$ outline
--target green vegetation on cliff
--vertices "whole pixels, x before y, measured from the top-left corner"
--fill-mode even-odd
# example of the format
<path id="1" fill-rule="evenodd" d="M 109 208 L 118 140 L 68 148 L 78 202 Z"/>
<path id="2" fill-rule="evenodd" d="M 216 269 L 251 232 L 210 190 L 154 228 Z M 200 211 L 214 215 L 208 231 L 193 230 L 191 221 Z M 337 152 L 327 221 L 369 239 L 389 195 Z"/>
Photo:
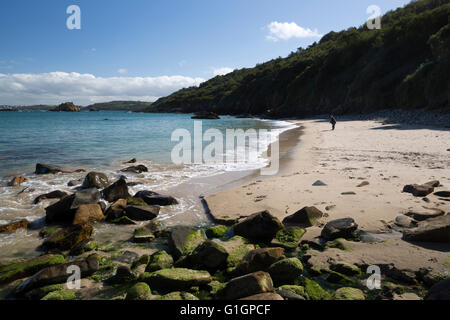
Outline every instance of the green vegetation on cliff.
<path id="1" fill-rule="evenodd" d="M 147 109 L 148 112 L 192 112 L 211 111 L 220 114 L 264 114 L 269 117 L 300 116 L 328 113 L 361 113 L 390 108 L 441 108 L 450 109 L 449 99 L 450 57 L 450 0 L 417 0 L 402 8 L 389 12 L 383 16 L 381 30 L 370 30 L 364 25 L 358 28 L 350 28 L 344 31 L 327 33 L 321 40 L 305 49 L 300 48 L 285 58 L 278 58 L 255 67 L 238 70 L 224 76 L 218 76 L 196 87 L 183 89 L 167 97 L 160 99 Z"/>

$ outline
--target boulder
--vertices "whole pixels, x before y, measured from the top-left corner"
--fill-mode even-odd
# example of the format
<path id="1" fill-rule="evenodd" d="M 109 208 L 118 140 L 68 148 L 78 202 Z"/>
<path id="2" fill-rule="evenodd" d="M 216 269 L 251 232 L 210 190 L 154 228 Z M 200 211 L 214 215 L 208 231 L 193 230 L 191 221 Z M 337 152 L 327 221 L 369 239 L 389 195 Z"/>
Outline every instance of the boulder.
<path id="1" fill-rule="evenodd" d="M 283 226 L 279 220 L 275 217 L 271 215 L 269 211 L 261 211 L 263 212 L 255 213 L 234 225 L 234 230 L 235 234 L 250 239 L 270 242 L 275 236 L 277 232 L 283 228 Z"/>
<path id="2" fill-rule="evenodd" d="M 135 229 L 133 237 L 133 242 L 136 243 L 147 243 L 152 242 L 156 238 L 153 232 L 150 230 L 144 227 L 142 228 Z"/>
<path id="3" fill-rule="evenodd" d="M 138 159 L 134 158 L 126 162 L 124 163 L 126 164 L 132 164 L 137 162 L 137 160 Z"/>
<path id="4" fill-rule="evenodd" d="M 147 265 L 146 272 L 152 272 L 164 269 L 170 268 L 172 267 L 174 262 L 172 256 L 169 255 L 166 251 L 162 250 L 160 250 L 152 255 L 150 258 L 150 263 Z"/>
<path id="5" fill-rule="evenodd" d="M 104 220 L 105 218 L 101 209 L 100 205 L 96 204 L 89 204 L 85 205 L 81 205 L 77 210 L 74 216 L 74 219 L 72 224 L 75 225 L 87 223 L 93 223 Z"/>
<path id="6" fill-rule="evenodd" d="M 283 285 L 278 288 L 275 292 L 281 296 L 286 300 L 306 300 L 304 287 L 295 285 Z"/>
<path id="7" fill-rule="evenodd" d="M 209 228 L 205 231 L 206 236 L 210 239 L 219 239 L 225 237 L 229 229 L 230 228 L 224 225 L 216 225 L 218 226 L 213 226 Z"/>
<path id="8" fill-rule="evenodd" d="M 98 271 L 99 267 L 99 262 L 97 258 L 93 256 L 89 256 L 86 260 L 79 261 L 75 261 L 68 263 L 50 266 L 40 271 L 22 283 L 16 288 L 16 292 L 20 294 L 24 293 L 33 289 L 49 285 L 63 283 L 67 282 L 69 277 L 73 276 L 74 272 L 72 268 L 75 266 L 79 268 L 81 272 L 81 277 L 84 278 L 89 276 Z"/>
<path id="9" fill-rule="evenodd" d="M 355 237 L 355 232 L 358 226 L 352 218 L 343 218 L 328 222 L 325 226 L 321 233 L 321 237 L 328 241 L 333 240 L 338 238 L 342 238 L 347 239 Z"/>
<path id="10" fill-rule="evenodd" d="M 176 291 L 178 292 L 172 292 L 162 296 L 156 298 L 153 300 L 172 301 L 195 301 L 199 300 L 197 297 L 190 293 L 186 292 L 180 292 Z"/>
<path id="11" fill-rule="evenodd" d="M 125 179 L 120 179 L 110 186 L 104 189 L 101 194 L 103 198 L 109 202 L 114 202 L 120 199 L 126 199 L 130 197 L 129 193 L 128 192 L 128 187 Z"/>
<path id="12" fill-rule="evenodd" d="M 297 225 L 301 227 L 307 228 L 308 227 L 314 226 L 319 219 L 323 217 L 323 213 L 318 209 L 315 207 L 305 207 L 295 213 L 294 214 L 287 217 L 283 220 L 283 224 L 288 225 Z"/>
<path id="13" fill-rule="evenodd" d="M 331 299 L 331 295 L 325 290 L 316 282 L 305 277 L 302 282 L 302 286 L 304 287 L 305 293 L 307 300 L 329 300 Z"/>
<path id="14" fill-rule="evenodd" d="M 18 221 L 3 225 L 0 225 L 0 233 L 13 233 L 20 229 L 27 229 L 29 221 L 25 219 Z"/>
<path id="15" fill-rule="evenodd" d="M 430 194 L 434 192 L 434 188 L 433 184 L 426 184 L 420 185 L 414 184 L 412 185 L 408 185 L 404 186 L 403 192 L 406 193 L 410 193 L 414 195 L 412 196 L 419 197 L 425 197 Z"/>
<path id="16" fill-rule="evenodd" d="M 327 186 L 327 184 L 320 180 L 318 180 L 311 185 L 313 186 Z"/>
<path id="17" fill-rule="evenodd" d="M 432 218 L 434 218 L 445 215 L 445 211 L 444 211 L 440 209 L 434 208 L 432 209 L 427 209 L 431 211 L 408 211 L 410 212 L 406 213 L 406 216 L 412 217 L 414 219 L 418 221 L 423 221 Z"/>
<path id="18" fill-rule="evenodd" d="M 395 224 L 400 227 L 409 228 L 417 225 L 417 222 L 413 219 L 409 217 L 406 215 L 400 215 L 395 218 Z"/>
<path id="19" fill-rule="evenodd" d="M 403 240 L 407 241 L 428 242 L 437 242 L 446 243 L 450 242 L 450 215 L 448 215 L 430 219 L 419 223 L 417 228 L 408 229 L 403 232 Z"/>
<path id="20" fill-rule="evenodd" d="M 333 298 L 336 300 L 365 300 L 365 298 L 364 294 L 360 289 L 348 287 L 342 287 L 344 288 L 339 288 L 334 294 Z"/>
<path id="21" fill-rule="evenodd" d="M 234 300 L 255 295 L 265 293 L 273 292 L 274 290 L 272 279 L 268 273 L 260 271 L 253 273 L 249 274 L 239 277 L 233 279 L 228 282 L 225 287 L 220 293 L 223 299 L 228 300 Z"/>
<path id="22" fill-rule="evenodd" d="M 28 181 L 28 179 L 22 176 L 15 176 L 8 184 L 8 186 L 13 187 L 21 185 L 23 183 Z"/>
<path id="23" fill-rule="evenodd" d="M 119 218 L 123 216 L 124 214 L 125 209 L 127 205 L 127 200 L 123 199 L 119 199 L 110 206 L 107 209 L 105 213 L 106 219 L 107 221 L 111 221 Z"/>
<path id="24" fill-rule="evenodd" d="M 226 241 L 220 243 L 225 249 L 228 253 L 227 264 L 228 271 L 231 272 L 238 266 L 247 254 L 251 251 L 255 249 L 255 245 L 249 243 L 245 238 L 238 236 L 234 236 L 234 237 Z"/>
<path id="25" fill-rule="evenodd" d="M 159 194 L 151 191 L 138 191 L 134 197 L 137 198 L 144 200 L 148 205 L 155 205 L 162 206 L 177 205 L 178 201 L 174 198 L 172 196 L 164 195 Z"/>
<path id="26" fill-rule="evenodd" d="M 150 288 L 146 283 L 140 282 L 130 287 L 132 288 L 128 289 L 127 294 L 125 298 L 125 300 L 151 300 L 152 296 L 152 293 Z"/>
<path id="27" fill-rule="evenodd" d="M 175 259 L 178 259 L 182 256 L 190 254 L 196 248 L 203 242 L 206 240 L 205 236 L 201 230 L 196 230 L 189 227 L 182 226 L 178 226 L 173 229 L 170 234 L 169 239 L 169 246 L 172 252 Z"/>
<path id="28" fill-rule="evenodd" d="M 282 258 L 284 254 L 284 248 L 261 248 L 250 251 L 238 265 L 234 272 L 236 275 L 241 274 L 245 274 L 254 272 L 259 271 L 265 271 L 274 263 Z"/>
<path id="29" fill-rule="evenodd" d="M 90 204 L 98 204 L 100 199 L 100 195 L 97 189 L 87 189 L 78 191 L 74 194 L 63 198 L 59 201 L 52 205 L 46 208 L 46 222 L 50 224 L 55 223 L 69 223 L 71 224 L 74 220 L 75 214 L 80 206 Z"/>
<path id="30" fill-rule="evenodd" d="M 82 188 L 87 189 L 93 188 L 102 189 L 108 186 L 109 184 L 108 178 L 105 174 L 97 172 L 91 172 L 86 175 L 86 176 L 83 182 L 82 187 Z"/>
<path id="31" fill-rule="evenodd" d="M 283 297 L 276 293 L 261 293 L 263 294 L 259 294 L 244 298 L 238 300 L 262 301 L 271 301 L 284 300 Z"/>
<path id="32" fill-rule="evenodd" d="M 42 256 L 25 261 L 23 261 L 7 264 L 0 267 L 0 285 L 12 282 L 16 280 L 28 277 L 45 268 L 53 265 L 62 264 L 66 262 L 64 256 L 60 255 L 47 254 Z"/>
<path id="33" fill-rule="evenodd" d="M 70 250 L 69 255 L 70 256 L 78 256 L 83 254 L 97 249 L 99 245 L 97 241 L 89 239 L 85 239 Z"/>
<path id="34" fill-rule="evenodd" d="M 120 284 L 124 284 L 132 282 L 134 282 L 138 279 L 135 273 L 131 271 L 129 267 L 127 266 L 119 266 L 117 269 L 115 274 L 111 277 L 105 280 L 106 283 L 112 285 Z"/>
<path id="35" fill-rule="evenodd" d="M 287 258 L 276 262 L 269 267 L 268 271 L 272 278 L 275 285 L 278 286 L 286 284 L 295 283 L 298 278 L 302 275 L 303 271 L 303 266 L 299 259 L 294 257 L 295 258 Z"/>
<path id="36" fill-rule="evenodd" d="M 161 208 L 158 206 L 131 206 L 129 205 L 125 208 L 124 215 L 131 219 L 135 221 L 146 221 L 151 220 L 157 217 Z"/>
<path id="37" fill-rule="evenodd" d="M 370 182 L 368 181 L 364 181 L 362 182 L 358 185 L 356 186 L 359 188 L 370 185 Z"/>
<path id="38" fill-rule="evenodd" d="M 271 243 L 272 246 L 278 246 L 284 248 L 288 250 L 295 250 L 298 246 L 302 238 L 306 231 L 307 230 L 296 227 L 287 227 L 277 232 L 277 233 Z"/>
<path id="39" fill-rule="evenodd" d="M 425 296 L 425 300 L 450 300 L 450 279 L 447 279 L 440 282 L 439 282 L 431 287 L 426 297 Z"/>
<path id="40" fill-rule="evenodd" d="M 62 168 L 57 166 L 52 165 L 42 164 L 39 163 L 36 165 L 35 174 L 39 175 L 48 174 L 54 174 L 58 173 L 63 172 Z"/>
<path id="41" fill-rule="evenodd" d="M 226 262 L 229 255 L 225 248 L 218 243 L 213 241 L 207 240 L 198 246 L 188 257 L 190 263 L 197 268 L 213 269 L 217 269 L 221 267 L 226 266 Z"/>
<path id="42" fill-rule="evenodd" d="M 43 194 L 35 198 L 33 202 L 34 204 L 38 204 L 40 202 L 45 199 L 61 199 L 67 196 L 68 195 L 67 193 L 62 191 L 57 190 L 46 194 Z"/>
<path id="43" fill-rule="evenodd" d="M 42 245 L 45 250 L 50 250 L 55 249 L 63 251 L 71 249 L 84 240 L 90 238 L 94 232 L 93 227 L 89 224 L 81 224 L 73 226 L 60 230 L 45 240 Z"/>
<path id="44" fill-rule="evenodd" d="M 137 173 L 148 172 L 148 168 L 146 166 L 142 165 L 139 165 L 135 166 L 131 166 L 120 171 L 125 172 L 130 172 Z"/>
<path id="45" fill-rule="evenodd" d="M 160 291 L 165 291 L 186 290 L 194 286 L 200 286 L 205 285 L 212 281 L 211 275 L 206 271 L 202 271 L 180 268 L 173 268 L 169 269 L 164 269 L 160 270 L 150 273 L 145 273 L 140 277 L 140 281 L 147 283 L 151 288 Z"/>
<path id="46" fill-rule="evenodd" d="M 361 269 L 354 265 L 343 262 L 338 262 L 330 264 L 330 268 L 331 270 L 342 274 L 348 276 L 360 276 L 362 273 Z"/>

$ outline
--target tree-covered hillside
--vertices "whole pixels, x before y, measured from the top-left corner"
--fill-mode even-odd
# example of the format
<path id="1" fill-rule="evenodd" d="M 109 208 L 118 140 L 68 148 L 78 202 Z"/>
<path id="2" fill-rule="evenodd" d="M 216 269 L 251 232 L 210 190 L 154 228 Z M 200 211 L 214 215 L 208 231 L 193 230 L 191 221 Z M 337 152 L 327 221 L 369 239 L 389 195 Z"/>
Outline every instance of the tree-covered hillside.
<path id="1" fill-rule="evenodd" d="M 183 89 L 154 103 L 147 111 L 152 112 L 188 112 L 211 111 L 221 114 L 264 114 L 275 117 L 292 116 L 302 116 L 327 113 L 341 114 L 345 113 L 366 112 L 389 108 L 443 108 L 450 111 L 450 0 L 420 0 L 412 2 L 405 7 L 387 13 L 382 19 L 382 28 L 378 30 L 369 30 L 365 25 L 339 32 L 330 32 L 317 43 L 292 53 L 286 58 L 278 58 L 252 68 L 237 70 L 224 76 L 219 76 L 203 83 L 198 87 Z"/>
<path id="2" fill-rule="evenodd" d="M 86 109 L 95 111 L 96 110 L 100 111 L 101 110 L 115 110 L 139 112 L 143 111 L 147 108 L 151 106 L 152 104 L 151 102 L 131 101 L 112 101 L 110 102 L 98 103 L 87 106 Z"/>

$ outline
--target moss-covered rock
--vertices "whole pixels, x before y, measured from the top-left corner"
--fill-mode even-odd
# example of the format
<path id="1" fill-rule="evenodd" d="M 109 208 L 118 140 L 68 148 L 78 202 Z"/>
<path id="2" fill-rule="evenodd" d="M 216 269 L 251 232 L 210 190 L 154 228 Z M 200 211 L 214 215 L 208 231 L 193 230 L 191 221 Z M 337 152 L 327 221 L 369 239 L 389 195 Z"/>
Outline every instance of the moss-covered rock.
<path id="1" fill-rule="evenodd" d="M 220 297 L 226 300 L 233 300 L 243 298 L 262 293 L 273 292 L 274 288 L 273 286 L 273 282 L 269 274 L 265 272 L 260 271 L 253 273 L 249 274 L 233 279 L 228 282 L 223 290 L 219 292 Z"/>
<path id="2" fill-rule="evenodd" d="M 145 243 L 152 242 L 156 238 L 152 231 L 144 227 L 145 228 L 139 228 L 134 231 L 133 241 L 136 243 Z"/>
<path id="3" fill-rule="evenodd" d="M 89 239 L 93 235 L 94 231 L 92 225 L 88 224 L 81 224 L 60 230 L 45 240 L 43 244 L 43 248 L 47 250 L 56 249 L 64 251 L 71 249 L 80 243 L 84 240 Z"/>
<path id="4" fill-rule="evenodd" d="M 308 300 L 329 300 L 331 299 L 331 295 L 316 282 L 312 280 L 307 278 L 303 278 L 302 280 L 302 284 L 305 290 L 305 294 L 306 294 Z"/>
<path id="5" fill-rule="evenodd" d="M 129 197 L 127 200 L 127 205 L 140 206 L 145 206 L 148 204 L 145 201 L 139 198 L 133 197 Z"/>
<path id="6" fill-rule="evenodd" d="M 334 294 L 333 298 L 336 300 L 365 300 L 365 296 L 363 292 L 360 289 L 348 287 L 342 287 L 344 288 L 339 288 Z"/>
<path id="7" fill-rule="evenodd" d="M 169 246 L 172 251 L 175 258 L 178 259 L 182 256 L 188 255 L 194 251 L 200 244 L 206 240 L 205 236 L 202 230 L 196 230 L 188 227 L 180 226 L 173 229 L 169 237 Z"/>
<path id="8" fill-rule="evenodd" d="M 48 294 L 43 298 L 40 300 L 75 300 L 77 299 L 77 295 L 75 290 L 61 289 L 63 290 L 53 291 Z"/>
<path id="9" fill-rule="evenodd" d="M 128 217 L 126 216 L 122 216 L 122 217 L 115 219 L 111 221 L 112 224 L 123 225 L 136 225 L 137 223 Z"/>
<path id="10" fill-rule="evenodd" d="M 146 272 L 153 272 L 164 269 L 170 268 L 172 267 L 174 262 L 172 256 L 169 255 L 166 251 L 162 250 L 153 254 L 150 258 L 150 263 L 147 265 Z"/>
<path id="11" fill-rule="evenodd" d="M 140 281 L 147 283 L 153 289 L 158 291 L 177 290 L 186 290 L 194 286 L 200 286 L 205 285 L 211 282 L 212 278 L 210 274 L 206 271 L 201 271 L 182 268 L 172 268 L 170 269 L 164 269 L 160 270 L 150 273 L 145 273 L 140 276 Z"/>
<path id="12" fill-rule="evenodd" d="M 341 285 L 350 286 L 354 286 L 359 284 L 358 281 L 352 278 L 337 272 L 329 270 L 328 272 L 327 270 L 328 275 L 326 279 L 328 282 Z"/>
<path id="13" fill-rule="evenodd" d="M 207 286 L 209 293 L 214 296 L 218 294 L 221 290 L 225 288 L 226 284 L 215 280 L 211 282 L 207 285 Z"/>
<path id="14" fill-rule="evenodd" d="M 46 255 L 26 261 L 17 263 L 10 264 L 0 268 L 0 284 L 8 283 L 18 279 L 28 277 L 45 268 L 53 265 L 62 264 L 66 262 L 65 256 L 60 255 L 56 255 L 50 254 Z"/>
<path id="15" fill-rule="evenodd" d="M 39 233 L 39 236 L 42 238 L 47 238 L 51 236 L 62 229 L 63 228 L 55 227 L 46 227 L 42 229 L 41 229 Z"/>
<path id="16" fill-rule="evenodd" d="M 362 273 L 361 269 L 354 265 L 343 262 L 336 262 L 338 263 L 333 263 L 330 265 L 330 269 L 334 271 L 342 274 L 348 276 L 360 276 Z"/>
<path id="17" fill-rule="evenodd" d="M 284 249 L 279 247 L 273 248 L 263 248 L 255 249 L 249 252 L 240 263 L 233 272 L 233 275 L 241 275 L 250 273 L 258 271 L 267 271 L 270 266 L 277 261 L 284 257 Z"/>
<path id="18" fill-rule="evenodd" d="M 147 254 L 145 254 L 135 259 L 132 264 L 131 268 L 133 269 L 141 265 L 145 265 L 146 266 L 150 263 L 151 259 L 151 256 Z"/>
<path id="19" fill-rule="evenodd" d="M 296 283 L 298 279 L 303 273 L 303 266 L 298 258 L 287 258 L 274 263 L 270 266 L 268 271 L 272 278 L 276 286 L 287 284 Z"/>
<path id="20" fill-rule="evenodd" d="M 218 243 L 213 241 L 207 240 L 198 246 L 188 257 L 190 263 L 196 268 L 216 269 L 225 266 L 228 255 L 229 255 L 225 248 Z"/>
<path id="21" fill-rule="evenodd" d="M 350 250 L 350 249 L 345 243 L 345 239 L 341 238 L 338 238 L 331 241 L 328 241 L 325 245 L 326 248 L 335 248 L 346 251 Z"/>
<path id="22" fill-rule="evenodd" d="M 304 297 L 306 300 L 307 296 L 307 295 L 303 286 L 293 285 L 283 285 L 278 288 L 281 289 L 289 291 L 295 294 Z"/>
<path id="23" fill-rule="evenodd" d="M 150 287 L 145 283 L 141 282 L 132 286 L 127 292 L 127 294 L 125 300 L 150 300 L 152 297 L 152 293 Z"/>
<path id="24" fill-rule="evenodd" d="M 229 255 L 227 259 L 227 265 L 228 271 L 232 271 L 244 258 L 249 252 L 255 249 L 255 247 L 253 244 L 249 244 L 248 240 L 240 236 L 236 236 L 225 242 L 221 243 L 221 244 L 227 251 Z"/>
<path id="25" fill-rule="evenodd" d="M 206 236 L 210 239 L 220 239 L 224 237 L 229 229 L 230 228 L 224 225 L 218 225 L 208 228 L 206 231 Z"/>
<path id="26" fill-rule="evenodd" d="M 289 227 L 281 230 L 277 232 L 274 239 L 272 241 L 272 245 L 279 246 L 280 246 L 288 250 L 295 250 L 298 246 L 302 238 L 306 231 L 307 230 L 295 227 Z"/>
<path id="27" fill-rule="evenodd" d="M 171 293 L 161 296 L 155 299 L 155 300 L 159 300 L 174 301 L 181 300 L 192 301 L 199 300 L 197 297 L 190 293 L 186 292 L 171 292 Z"/>

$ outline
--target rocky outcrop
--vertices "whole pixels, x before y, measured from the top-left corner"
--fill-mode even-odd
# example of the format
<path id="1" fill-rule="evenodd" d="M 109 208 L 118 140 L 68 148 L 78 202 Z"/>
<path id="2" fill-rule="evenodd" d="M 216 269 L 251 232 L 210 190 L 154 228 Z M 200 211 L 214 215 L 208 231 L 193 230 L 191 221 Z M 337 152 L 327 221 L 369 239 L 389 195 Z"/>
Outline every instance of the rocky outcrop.
<path id="1" fill-rule="evenodd" d="M 82 188 L 87 189 L 93 188 L 102 189 L 108 186 L 109 185 L 109 181 L 106 175 L 102 173 L 96 172 L 91 172 L 86 175 L 86 176 L 83 182 L 82 187 Z"/>
<path id="2" fill-rule="evenodd" d="M 422 185 L 415 184 L 409 185 L 404 186 L 403 191 L 404 192 L 413 194 L 413 196 L 418 197 L 425 197 L 430 194 L 434 192 L 434 187 L 439 187 L 440 183 L 439 181 L 431 181 Z"/>
<path id="3" fill-rule="evenodd" d="M 0 225 L 0 233 L 13 233 L 20 229 L 27 229 L 29 221 L 25 219 L 22 220 L 13 222 L 8 224 L 2 225 Z"/>
<path id="4" fill-rule="evenodd" d="M 130 197 L 130 195 L 128 191 L 128 187 L 125 179 L 120 179 L 114 183 L 110 186 L 106 188 L 101 192 L 102 198 L 103 198 L 109 202 L 114 202 L 120 199 L 126 199 Z"/>
<path id="5" fill-rule="evenodd" d="M 164 206 L 174 205 L 179 204 L 177 200 L 171 196 L 158 194 L 158 193 L 150 191 L 140 191 L 135 194 L 134 198 L 138 198 L 143 200 L 144 201 L 149 205 L 153 205 Z"/>
<path id="6" fill-rule="evenodd" d="M 314 226 L 319 219 L 323 217 L 323 213 L 318 209 L 315 207 L 305 207 L 295 213 L 294 214 L 287 217 L 283 220 L 283 224 L 288 225 L 296 225 L 305 228 L 309 227 Z"/>
<path id="7" fill-rule="evenodd" d="M 450 215 L 446 215 L 437 218 L 429 219 L 418 224 L 417 228 L 408 229 L 403 232 L 403 240 L 407 241 L 430 242 L 439 242 L 446 243 L 450 242 Z"/>
<path id="8" fill-rule="evenodd" d="M 61 104 L 54 109 L 53 109 L 49 111 L 56 112 L 80 112 L 81 110 L 80 108 L 76 106 L 71 102 L 67 102 Z"/>
<path id="9" fill-rule="evenodd" d="M 283 228 L 283 226 L 279 220 L 275 217 L 271 215 L 269 211 L 266 210 L 252 215 L 239 222 L 234 226 L 234 230 L 235 234 L 250 239 L 270 242 L 275 236 L 277 232 Z"/>

